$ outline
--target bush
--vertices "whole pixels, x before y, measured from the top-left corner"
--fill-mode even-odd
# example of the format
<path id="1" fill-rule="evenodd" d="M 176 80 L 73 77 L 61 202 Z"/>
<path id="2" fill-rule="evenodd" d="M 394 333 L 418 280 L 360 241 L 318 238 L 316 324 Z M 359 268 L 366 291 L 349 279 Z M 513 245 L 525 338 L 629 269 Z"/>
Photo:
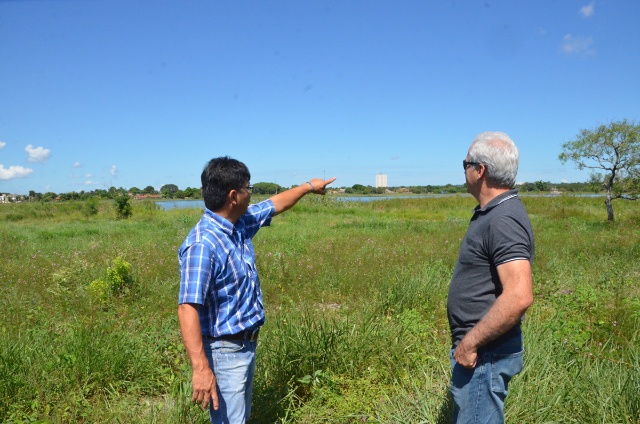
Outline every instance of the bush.
<path id="1" fill-rule="evenodd" d="M 129 219 L 132 215 L 132 206 L 130 202 L 130 198 L 127 194 L 123 194 L 115 197 L 115 205 L 116 215 L 118 219 Z"/>
<path id="2" fill-rule="evenodd" d="M 107 277 L 93 280 L 89 285 L 87 289 L 90 295 L 93 299 L 103 303 L 107 301 L 110 297 L 120 295 L 125 293 L 131 289 L 134 283 L 134 279 L 131 273 L 131 264 L 125 261 L 122 258 L 118 257 L 112 261 L 111 266 L 107 268 Z"/>
<path id="3" fill-rule="evenodd" d="M 94 216 L 98 214 L 98 199 L 94 197 L 90 197 L 85 203 L 83 209 L 83 214 L 87 217 Z"/>

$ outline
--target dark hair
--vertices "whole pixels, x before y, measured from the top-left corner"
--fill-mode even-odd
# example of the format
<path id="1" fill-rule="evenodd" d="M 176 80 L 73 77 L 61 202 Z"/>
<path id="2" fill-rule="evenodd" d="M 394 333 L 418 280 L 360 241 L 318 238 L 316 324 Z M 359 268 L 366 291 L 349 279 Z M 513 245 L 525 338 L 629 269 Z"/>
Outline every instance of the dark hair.
<path id="1" fill-rule="evenodd" d="M 244 163 L 226 156 L 212 159 L 206 165 L 201 175 L 202 189 L 202 193 L 206 208 L 212 211 L 219 211 L 225 204 L 227 194 L 232 190 L 240 190 L 245 184 L 249 182 L 251 177 L 248 169 Z"/>

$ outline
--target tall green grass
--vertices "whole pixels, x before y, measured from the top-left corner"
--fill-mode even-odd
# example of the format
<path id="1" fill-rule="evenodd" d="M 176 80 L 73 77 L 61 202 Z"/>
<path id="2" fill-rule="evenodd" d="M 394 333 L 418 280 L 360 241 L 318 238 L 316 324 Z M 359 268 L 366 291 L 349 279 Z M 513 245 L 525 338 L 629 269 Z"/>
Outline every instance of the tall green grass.
<path id="1" fill-rule="evenodd" d="M 328 422 L 431 423 L 450 422 L 451 407 L 447 394 L 450 345 L 445 307 L 449 280 L 475 201 L 468 195 L 442 198 L 381 200 L 369 203 L 349 202 L 310 196 L 262 230 L 254 240 L 267 312 L 267 322 L 260 336 L 252 423 L 324 423 Z M 131 220 L 117 220 L 111 202 L 94 205 L 91 214 L 82 202 L 0 205 L 0 300 L 4 306 L 0 319 L 0 422 L 93 423 L 97 422 L 206 423 L 209 415 L 190 403 L 190 369 L 180 339 L 176 313 L 179 278 L 175 251 L 202 213 L 197 210 L 158 211 L 151 203 L 135 203 Z M 524 197 L 538 242 L 534 273 L 536 301 L 525 319 L 525 370 L 512 381 L 506 407 L 507 422 L 640 423 L 640 290 L 637 260 L 640 253 L 640 204 L 616 202 L 617 222 L 608 224 L 601 198 L 557 197 Z M 95 279 L 108 280 L 116 257 L 131 265 L 131 278 L 125 290 L 114 291 L 105 299 L 97 299 L 88 288 Z"/>

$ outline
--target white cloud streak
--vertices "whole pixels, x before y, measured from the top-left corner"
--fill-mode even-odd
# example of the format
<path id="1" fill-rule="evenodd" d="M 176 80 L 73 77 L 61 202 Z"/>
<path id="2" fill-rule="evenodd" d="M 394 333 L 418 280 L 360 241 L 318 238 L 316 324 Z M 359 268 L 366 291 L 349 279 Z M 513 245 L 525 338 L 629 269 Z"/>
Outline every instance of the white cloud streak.
<path id="1" fill-rule="evenodd" d="M 595 12 L 595 3 L 593 2 L 587 5 L 586 5 L 581 8 L 579 13 L 585 18 L 589 18 L 593 16 Z"/>
<path id="2" fill-rule="evenodd" d="M 34 171 L 32 169 L 21 167 L 23 166 L 10 166 L 7 168 L 4 167 L 4 165 L 0 164 L 0 180 L 10 180 L 18 178 L 22 178 L 26 177 Z"/>
<path id="3" fill-rule="evenodd" d="M 595 55 L 596 49 L 592 48 L 593 40 L 591 37 L 582 37 L 574 36 L 571 34 L 567 34 L 563 39 L 561 46 L 561 50 L 564 54 L 569 55 L 575 55 L 590 56 Z"/>
<path id="4" fill-rule="evenodd" d="M 4 142 L 0 141 L 0 149 L 4 148 L 6 146 L 6 142 Z"/>
<path id="5" fill-rule="evenodd" d="M 51 153 L 50 149 L 46 149 L 41 147 L 34 148 L 32 144 L 28 144 L 25 149 L 28 155 L 27 161 L 34 163 L 43 163 L 47 161 L 51 157 Z"/>

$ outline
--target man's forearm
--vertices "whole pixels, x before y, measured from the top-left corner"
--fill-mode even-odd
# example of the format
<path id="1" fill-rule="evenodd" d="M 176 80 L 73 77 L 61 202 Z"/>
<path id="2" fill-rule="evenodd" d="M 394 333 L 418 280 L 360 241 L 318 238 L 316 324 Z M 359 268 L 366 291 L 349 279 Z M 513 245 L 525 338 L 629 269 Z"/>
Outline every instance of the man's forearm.
<path id="1" fill-rule="evenodd" d="M 512 299 L 503 295 L 495 299 L 497 300 L 480 322 L 476 324 L 463 339 L 465 343 L 476 349 L 500 337 L 516 325 L 521 319 L 526 310 L 519 306 L 518 299 Z"/>
<path id="2" fill-rule="evenodd" d="M 216 411 L 219 407 L 218 395 L 216 389 L 216 378 L 208 362 L 204 348 L 199 320 L 198 311 L 194 305 L 188 304 L 181 304 L 178 308 L 178 314 L 183 342 L 192 366 L 192 384 L 193 390 L 192 401 L 199 404 L 206 409 L 211 402 Z"/>
<path id="3" fill-rule="evenodd" d="M 526 311 L 533 302 L 533 283 L 530 262 L 525 260 L 516 260 L 497 266 L 498 275 L 503 287 L 503 291 L 484 317 L 465 335 L 456 348 L 454 358 L 458 363 L 468 368 L 475 367 L 477 360 L 477 352 L 480 347 L 501 336 L 518 323 Z"/>
<path id="4" fill-rule="evenodd" d="M 295 205 L 298 201 L 308 193 L 312 192 L 312 188 L 309 183 L 305 183 L 301 185 L 282 192 L 275 195 L 270 198 L 274 204 L 275 210 L 275 215 L 283 212 L 289 209 Z"/>
<path id="5" fill-rule="evenodd" d="M 178 308 L 178 314 L 183 343 L 186 350 L 194 371 L 198 371 L 209 366 L 204 349 L 198 311 L 192 304 L 181 304 Z"/>

